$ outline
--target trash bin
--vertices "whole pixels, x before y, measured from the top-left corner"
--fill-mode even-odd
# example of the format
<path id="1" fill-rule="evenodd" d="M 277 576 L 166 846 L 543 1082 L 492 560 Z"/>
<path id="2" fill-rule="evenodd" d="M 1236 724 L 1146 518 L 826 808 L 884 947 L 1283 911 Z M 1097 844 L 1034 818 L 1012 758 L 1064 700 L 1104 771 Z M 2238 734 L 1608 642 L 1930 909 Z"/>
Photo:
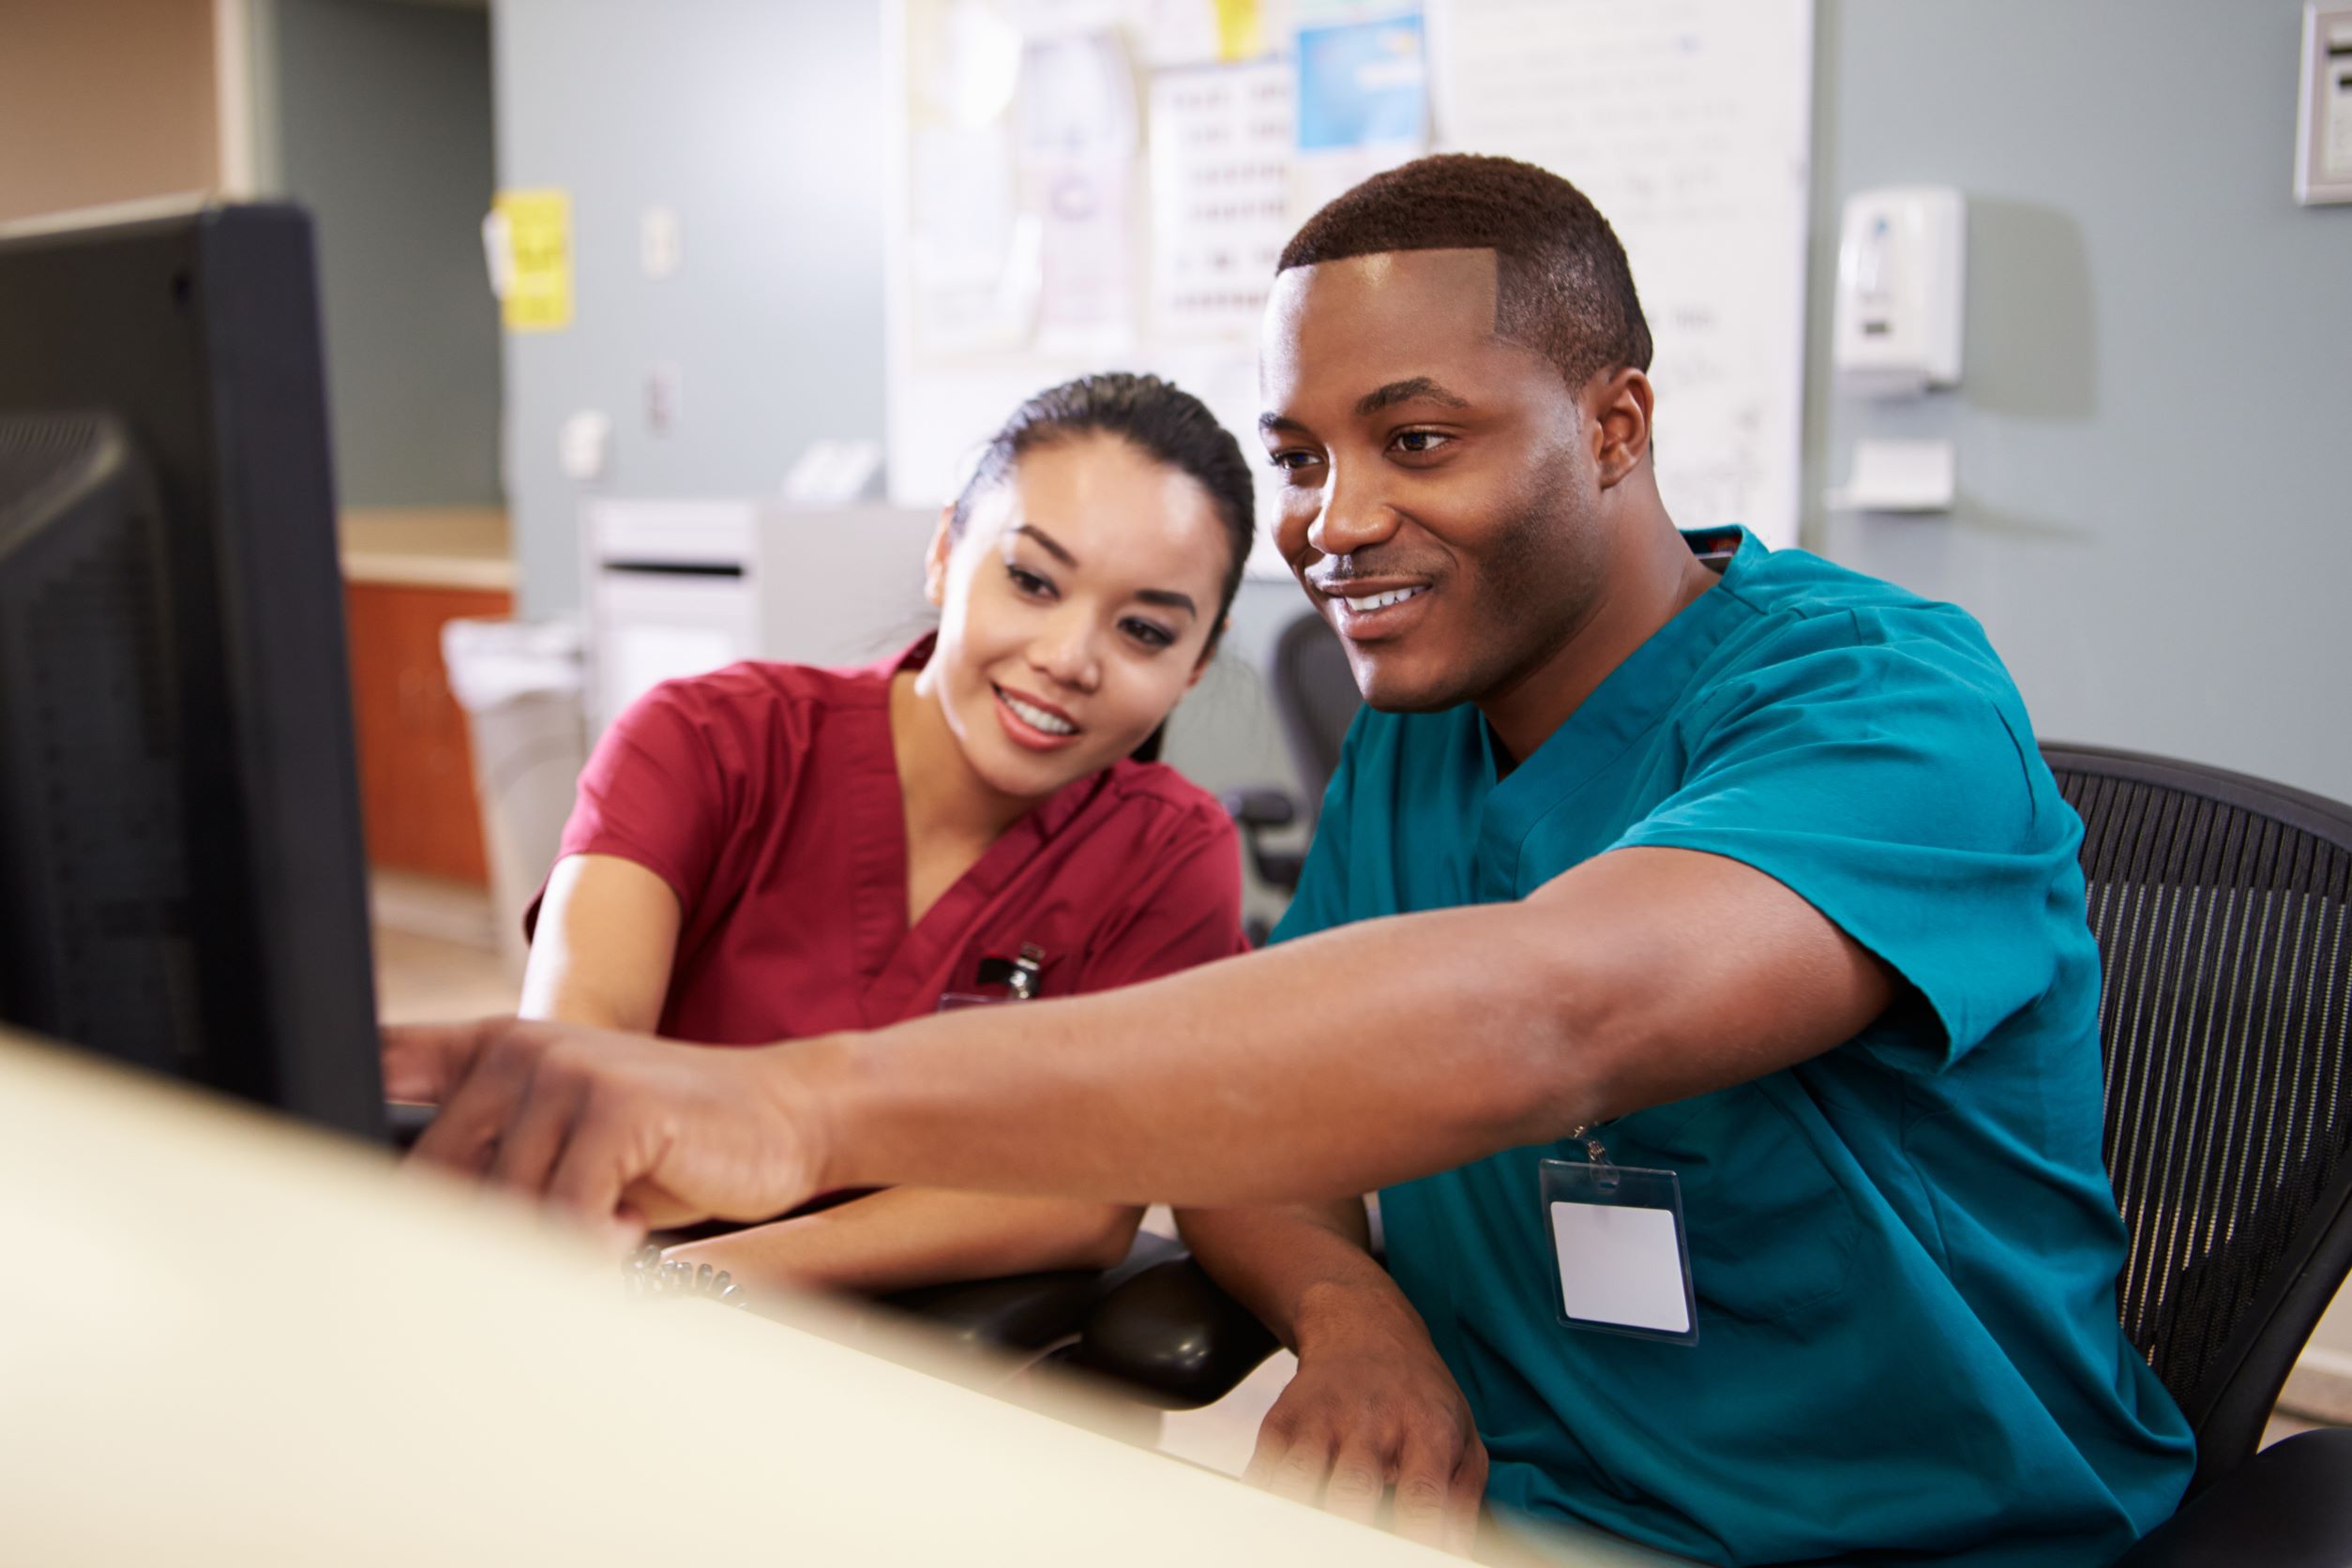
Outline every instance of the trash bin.
<path id="1" fill-rule="evenodd" d="M 575 623 L 459 619 L 444 624 L 441 642 L 450 689 L 466 715 L 499 948 L 513 973 L 520 976 L 528 949 L 521 930 L 521 914 L 553 863 L 586 754 L 581 705 L 584 676 L 581 632 Z"/>

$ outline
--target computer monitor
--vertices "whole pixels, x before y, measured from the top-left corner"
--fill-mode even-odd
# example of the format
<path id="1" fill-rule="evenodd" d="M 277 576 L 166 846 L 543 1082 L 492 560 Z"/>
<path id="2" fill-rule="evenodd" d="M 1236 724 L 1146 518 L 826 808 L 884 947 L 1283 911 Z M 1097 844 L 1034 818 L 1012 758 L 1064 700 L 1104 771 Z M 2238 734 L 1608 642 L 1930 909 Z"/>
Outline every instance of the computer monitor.
<path id="1" fill-rule="evenodd" d="M 0 236 L 0 1019 L 373 1139 L 384 1133 L 311 225 L 288 205 L 190 205 L 168 217 Z"/>

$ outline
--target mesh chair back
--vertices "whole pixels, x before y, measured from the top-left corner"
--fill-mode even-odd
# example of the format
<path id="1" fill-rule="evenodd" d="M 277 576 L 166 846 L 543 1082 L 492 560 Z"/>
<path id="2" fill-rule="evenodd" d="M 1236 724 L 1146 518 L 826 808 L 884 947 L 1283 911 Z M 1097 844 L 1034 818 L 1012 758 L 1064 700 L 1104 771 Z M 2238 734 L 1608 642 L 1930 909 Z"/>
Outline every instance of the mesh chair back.
<path id="1" fill-rule="evenodd" d="M 2198 1432 L 2198 1489 L 2251 1455 L 2292 1363 L 2352 1262 L 2352 808 L 2217 769 L 2119 752 L 2051 745 L 2043 753 L 2087 828 L 2080 856 L 2103 972 L 2101 1027 L 2106 1078 L 2104 1151 L 2130 1242 L 2118 1289 L 2121 1321 Z"/>
<path id="2" fill-rule="evenodd" d="M 1345 734 L 1362 702 L 1341 640 L 1319 615 L 1309 613 L 1294 619 L 1279 635 L 1273 657 L 1273 691 L 1276 714 L 1304 790 L 1306 820 L 1311 825 L 1319 812 L 1322 795 L 1337 767 Z"/>

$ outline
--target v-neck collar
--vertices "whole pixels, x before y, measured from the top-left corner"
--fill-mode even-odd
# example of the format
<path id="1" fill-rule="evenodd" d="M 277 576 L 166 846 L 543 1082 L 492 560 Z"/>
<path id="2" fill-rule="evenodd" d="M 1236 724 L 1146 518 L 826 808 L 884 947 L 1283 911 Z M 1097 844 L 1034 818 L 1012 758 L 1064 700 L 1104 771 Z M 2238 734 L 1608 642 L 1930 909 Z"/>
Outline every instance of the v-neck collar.
<path id="1" fill-rule="evenodd" d="M 1750 532 L 1742 527 L 1683 532 L 1683 537 L 1696 554 L 1711 558 L 1737 536 L 1720 577 L 1623 659 L 1532 754 L 1498 779 L 1498 750 L 1489 724 L 1470 710 L 1482 752 L 1487 792 L 1481 814 L 1478 863 L 1482 897 L 1508 897 L 1512 890 L 1486 886 L 1492 878 L 1508 878 L 1526 836 L 1560 801 L 1599 775 L 1660 721 L 1682 698 L 1700 667 L 1730 632 L 1753 611 L 1742 592 L 1742 580 L 1769 551 Z"/>
<path id="2" fill-rule="evenodd" d="M 910 993 L 952 948 L 967 940 L 975 917 L 1105 785 L 1108 770 L 1098 770 L 1073 781 L 1014 821 L 917 920 L 910 923 L 907 886 L 911 849 L 888 708 L 892 678 L 927 664 L 937 640 L 929 634 L 900 654 L 866 668 L 870 700 L 856 710 L 846 759 L 861 786 L 852 792 L 852 832 L 859 869 L 854 879 L 856 949 L 868 1018 L 892 1019 L 901 1016 Z M 1048 963 L 1063 955 L 1047 954 Z"/>

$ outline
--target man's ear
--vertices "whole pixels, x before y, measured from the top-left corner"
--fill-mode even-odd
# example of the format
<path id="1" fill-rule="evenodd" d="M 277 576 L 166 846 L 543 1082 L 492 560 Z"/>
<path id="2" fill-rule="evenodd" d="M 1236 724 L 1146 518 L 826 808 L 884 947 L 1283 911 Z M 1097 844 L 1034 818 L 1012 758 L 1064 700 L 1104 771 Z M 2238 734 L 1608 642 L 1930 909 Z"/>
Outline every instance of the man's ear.
<path id="1" fill-rule="evenodd" d="M 1609 489 L 1638 469 L 1649 455 L 1653 390 L 1644 372 L 1629 366 L 1597 375 L 1587 388 L 1586 405 L 1596 445 L 1594 458 L 1601 488 Z"/>
<path id="2" fill-rule="evenodd" d="M 943 608 L 947 580 L 948 564 L 954 546 L 953 523 L 955 507 L 952 503 L 942 507 L 940 518 L 927 553 L 925 589 L 927 600 L 935 608 Z"/>

